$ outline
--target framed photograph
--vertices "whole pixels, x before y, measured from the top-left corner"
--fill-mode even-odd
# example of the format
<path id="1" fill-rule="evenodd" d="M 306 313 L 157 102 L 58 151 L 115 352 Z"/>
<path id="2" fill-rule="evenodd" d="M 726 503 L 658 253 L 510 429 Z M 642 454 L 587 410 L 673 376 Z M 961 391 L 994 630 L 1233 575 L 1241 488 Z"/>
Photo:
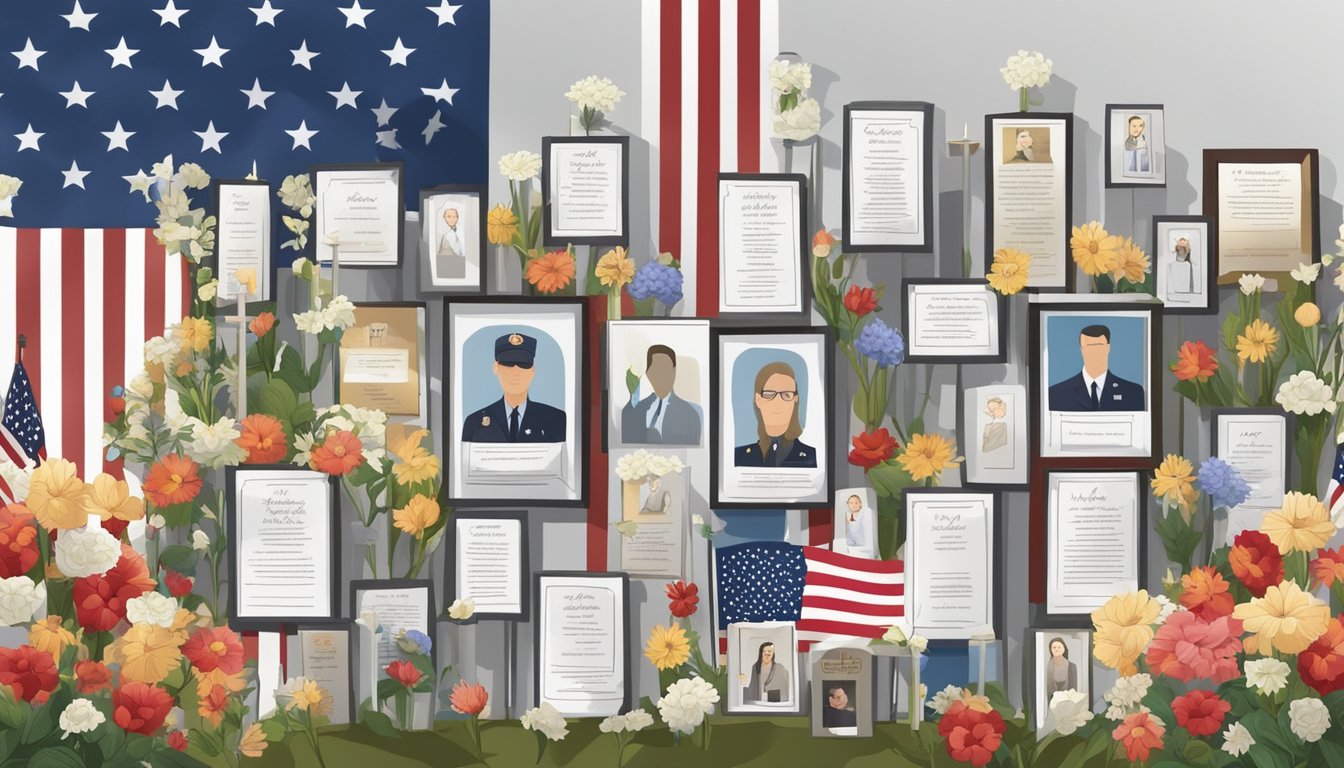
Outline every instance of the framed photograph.
<path id="1" fill-rule="evenodd" d="M 1030 338 L 1033 411 L 1036 415 L 1032 440 L 1035 456 L 1043 458 L 1126 458 L 1133 467 L 1155 466 L 1160 461 L 1160 397 L 1153 396 L 1163 367 L 1160 359 L 1161 305 L 1140 295 L 1136 300 L 1085 303 L 1036 301 L 1030 305 Z"/>
<path id="2" fill-rule="evenodd" d="M 377 648 L 360 652 L 376 655 L 376 659 L 364 658 L 364 668 L 368 668 L 368 661 L 374 661 L 369 690 L 376 699 L 377 681 L 383 677 L 388 663 L 405 658 L 397 646 L 397 637 L 406 631 L 415 630 L 425 634 L 432 639 L 436 637 L 435 628 L 437 612 L 432 579 L 375 579 L 352 581 L 350 587 L 350 616 L 353 621 L 370 611 L 377 615 L 381 631 L 377 636 Z M 432 647 L 430 657 L 437 670 L 438 648 Z M 382 706 L 385 700 L 378 700 L 378 706 Z"/>
<path id="3" fill-rule="evenodd" d="M 832 550 L 839 553 L 872 559 L 878 559 L 876 491 L 868 486 L 838 489 L 834 494 L 833 512 L 834 516 Z"/>
<path id="4" fill-rule="evenodd" d="M 543 151 L 542 183 L 544 220 L 543 242 L 546 246 L 585 245 L 625 245 L 629 239 L 629 152 L 630 140 L 628 136 L 567 136 L 563 137 L 542 137 Z"/>
<path id="5" fill-rule="evenodd" d="M 351 621 L 343 619 L 331 622 L 299 625 L 296 630 L 302 676 L 314 680 L 332 695 L 333 703 L 330 717 L 332 724 L 344 724 L 356 722 L 357 698 L 355 691 L 355 644 L 352 639 Z"/>
<path id="6" fill-rule="evenodd" d="M 629 611 L 629 583 L 626 574 L 544 571 L 536 574 L 534 597 L 535 662 L 534 675 L 535 705 L 550 703 L 566 717 L 604 717 L 628 711 L 632 701 L 631 665 L 628 629 Z"/>
<path id="7" fill-rule="evenodd" d="M 1068 113 L 1013 113 L 986 115 L 985 142 L 986 184 L 986 233 L 985 270 L 987 274 L 996 250 L 1006 248 L 1016 249 L 1031 255 L 1027 288 L 1036 291 L 1073 292 L 1076 275 L 1069 244 L 1071 233 L 1073 181 L 1073 115 Z"/>
<path id="8" fill-rule="evenodd" d="M 705 414 L 710 394 L 709 372 L 710 364 L 709 321 L 694 319 L 609 320 L 606 324 L 605 384 L 607 395 L 607 445 L 609 449 L 641 446 L 698 447 L 706 444 Z"/>
<path id="9" fill-rule="evenodd" d="M 486 233 L 486 188 L 482 185 L 443 185 L 420 191 L 419 205 L 420 225 L 420 289 L 422 293 L 484 294 L 487 283 L 488 257 Z"/>
<path id="10" fill-rule="evenodd" d="M 997 518 L 999 499 L 997 492 L 964 490 L 958 488 L 907 488 L 904 497 L 907 538 L 905 548 L 905 614 L 914 631 L 931 640 L 967 640 L 975 634 L 992 628 L 998 636 L 1002 621 L 1001 598 L 1002 587 L 995 575 L 1000 556 L 1002 536 Z"/>
<path id="11" fill-rule="evenodd" d="M 1216 233 L 1208 216 L 1153 216 L 1154 239 L 1151 251 L 1157 298 L 1164 303 L 1164 314 L 1175 315 L 1217 314 L 1218 310 L 1218 295 L 1213 269 L 1213 257 L 1217 252 Z"/>
<path id="12" fill-rule="evenodd" d="M 1319 157 L 1317 149 L 1205 149 L 1203 155 L 1203 189 L 1204 213 L 1213 219 L 1217 246 L 1217 272 L 1219 285 L 1236 284 L 1243 273 L 1257 273 L 1280 282 L 1291 279 L 1289 272 L 1301 263 L 1317 263 L 1321 252 L 1319 196 Z"/>
<path id="13" fill-rule="evenodd" d="M 387 415 L 387 444 L 396 445 L 412 431 L 429 425 L 429 393 L 426 354 L 427 311 L 424 302 L 357 302 L 354 310 L 355 324 L 342 334 L 338 350 L 337 402 L 382 411 Z"/>
<path id="14" fill-rule="evenodd" d="M 726 710 L 727 714 L 761 713 L 782 714 L 796 714 L 800 711 L 798 654 L 795 625 L 791 622 L 730 623 L 727 635 L 728 659 L 728 677 Z"/>
<path id="15" fill-rule="evenodd" d="M 611 499 L 620 498 L 621 519 L 615 526 L 619 534 L 621 570 L 637 578 L 686 579 L 690 570 L 688 540 L 690 533 L 688 508 L 692 467 L 684 466 L 677 470 L 669 464 L 649 460 L 681 457 L 639 449 L 635 451 L 626 449 L 611 453 L 613 470 Z"/>
<path id="16" fill-rule="evenodd" d="M 828 405 L 834 389 L 833 343 L 828 329 L 816 327 L 792 328 L 716 328 L 711 330 L 712 413 L 711 507 L 716 508 L 810 508 L 823 505 L 831 499 L 833 426 Z"/>
<path id="17" fill-rule="evenodd" d="M 399 162 L 365 164 L 317 165 L 311 167 L 312 187 L 314 192 L 313 231 L 309 239 L 316 264 L 330 264 L 334 249 L 326 243 L 329 235 L 340 236 L 339 261 L 341 266 L 395 268 L 400 266 L 403 246 L 405 209 L 403 189 L 403 164 Z"/>
<path id="18" fill-rule="evenodd" d="M 872 653 L 861 647 L 836 647 L 814 646 L 809 655 L 811 663 L 811 704 L 810 715 L 812 736 L 820 738 L 838 737 L 847 738 L 868 738 L 873 732 L 875 667 Z"/>
<path id="19" fill-rule="evenodd" d="M 238 269 L 253 269 L 257 280 L 257 292 L 247 297 L 254 301 L 274 301 L 276 296 L 271 257 L 272 249 L 271 230 L 272 218 L 270 185 L 264 180 L 220 180 L 213 183 L 217 219 L 216 250 L 213 264 L 218 284 L 216 299 L 219 304 L 235 303 L 240 290 L 236 275 Z"/>
<path id="20" fill-rule="evenodd" d="M 982 485 L 1003 489 L 1026 490 L 1028 486 L 1030 424 L 1028 415 L 1026 386 L 1018 385 L 992 385 L 965 389 L 962 394 L 960 434 L 964 436 L 965 461 L 962 466 L 963 485 L 972 486 Z"/>
<path id="21" fill-rule="evenodd" d="M 583 334 L 587 324 L 587 303 L 583 299 L 531 297 L 525 300 L 465 296 L 445 301 L 445 467 L 448 504 L 455 506 L 587 506 L 588 366 Z"/>
<path id="22" fill-rule="evenodd" d="M 529 621 L 529 551 L 526 513 L 522 511 L 468 511 L 454 510 L 446 529 L 447 553 L 445 571 L 446 600 L 470 597 L 476 604 L 475 617 L 484 620 Z"/>
<path id="23" fill-rule="evenodd" d="M 933 143 L 934 105 L 928 102 L 906 101 L 860 101 L 844 105 L 842 224 L 842 240 L 846 253 L 885 251 L 927 253 L 933 251 Z"/>
<path id="24" fill-rule="evenodd" d="M 1107 104 L 1106 109 L 1106 188 L 1166 187 L 1164 107 L 1159 104 Z"/>
<path id="25" fill-rule="evenodd" d="M 952 278 L 907 278 L 902 281 L 902 308 L 907 346 L 905 362 L 922 363 L 951 362 L 970 364 L 1007 362 L 1007 301 L 981 278 L 958 279 Z"/>
<path id="26" fill-rule="evenodd" d="M 1212 412 L 1211 435 L 1211 455 L 1221 458 L 1237 470 L 1250 487 L 1250 494 L 1243 504 L 1229 510 L 1227 516 L 1226 541 L 1230 545 L 1237 534 L 1246 529 L 1258 530 L 1264 514 L 1282 507 L 1284 495 L 1289 489 L 1294 429 L 1293 415 L 1276 408 L 1213 408 Z"/>
<path id="27" fill-rule="evenodd" d="M 229 535 L 229 584 L 227 607 L 230 627 L 237 631 L 280 631 L 280 626 L 339 617 L 340 561 L 340 523 L 336 507 L 337 479 L 327 474 L 287 465 L 245 465 L 226 468 L 225 512 Z"/>
<path id="28" fill-rule="evenodd" d="M 808 311 L 810 279 L 807 221 L 807 179 L 802 174 L 754 174 L 720 173 L 718 179 L 719 235 L 719 312 L 721 316 L 734 315 L 805 316 Z"/>
<path id="29" fill-rule="evenodd" d="M 1092 631 L 1088 628 L 1062 628 L 1029 628 L 1027 647 L 1030 655 L 1032 710 L 1035 714 L 1037 733 L 1043 738 L 1045 734 L 1056 730 L 1048 703 L 1056 692 L 1073 690 L 1085 695 L 1090 707 L 1093 697 L 1091 681 Z"/>
<path id="30" fill-rule="evenodd" d="M 1146 526 L 1145 507 L 1147 488 L 1140 473 L 1135 471 L 1064 471 L 1046 470 L 1045 474 L 1047 491 L 1047 555 L 1045 564 L 1047 585 L 1046 612 L 1047 617 L 1087 623 L 1089 614 L 1115 595 L 1140 589 L 1146 557 L 1143 536 Z"/>

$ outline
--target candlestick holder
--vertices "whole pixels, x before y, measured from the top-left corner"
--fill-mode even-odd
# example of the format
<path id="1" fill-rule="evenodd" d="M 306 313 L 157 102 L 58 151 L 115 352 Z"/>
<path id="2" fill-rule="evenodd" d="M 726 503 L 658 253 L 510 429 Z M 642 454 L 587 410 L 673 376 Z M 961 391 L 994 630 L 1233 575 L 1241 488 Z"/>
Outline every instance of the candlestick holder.
<path id="1" fill-rule="evenodd" d="M 963 278 L 972 277 L 971 270 L 972 257 L 970 243 L 972 202 L 970 182 L 971 157 L 978 151 L 981 145 L 979 141 L 970 140 L 965 134 L 961 140 L 948 140 L 949 156 L 962 156 L 962 262 Z"/>

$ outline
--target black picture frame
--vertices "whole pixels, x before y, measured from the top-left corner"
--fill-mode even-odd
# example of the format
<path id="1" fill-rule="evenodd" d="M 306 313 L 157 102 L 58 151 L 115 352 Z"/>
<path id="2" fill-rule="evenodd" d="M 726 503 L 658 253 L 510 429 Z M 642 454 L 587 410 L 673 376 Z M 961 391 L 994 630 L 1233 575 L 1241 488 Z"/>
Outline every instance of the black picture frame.
<path id="1" fill-rule="evenodd" d="M 1207 305 L 1202 308 L 1175 306 L 1164 303 L 1164 315 L 1217 315 L 1219 310 L 1219 298 L 1214 265 L 1217 255 L 1217 233 L 1215 223 L 1211 217 L 1203 215 L 1154 215 L 1152 219 L 1152 248 L 1150 252 L 1155 274 L 1159 261 L 1159 256 L 1165 249 L 1161 240 L 1162 225 L 1172 224 L 1203 225 L 1205 238 L 1204 275 L 1201 282 L 1207 298 Z M 1163 295 L 1158 295 L 1158 300 L 1163 300 Z M 1154 281 L 1155 291 L 1157 284 L 1155 276 Z"/>
<path id="2" fill-rule="evenodd" d="M 419 290 L 420 294 L 445 295 L 485 295 L 489 283 L 491 258 L 487 238 L 488 216 L 488 191 L 486 185 L 448 184 L 422 189 L 419 193 L 420 236 L 418 246 L 420 266 L 417 271 L 419 276 Z M 429 231 L 425 214 L 427 202 L 438 196 L 447 194 L 475 195 L 477 199 L 477 249 L 479 257 L 478 273 L 479 281 L 475 288 L 437 285 L 433 282 L 433 271 L 431 264 L 433 257 L 426 235 Z"/>
<path id="3" fill-rule="evenodd" d="M 548 136 L 542 138 L 542 165 L 541 176 L 543 223 L 543 244 L 547 247 L 574 245 L 603 246 L 615 246 L 626 245 L 630 239 L 629 211 L 630 205 L 630 136 Z M 552 164 L 552 150 L 554 146 L 571 144 L 618 145 L 621 149 L 621 231 L 618 235 L 567 236 L 556 234 L 553 217 L 555 201 L 552 196 L 551 179 L 554 170 Z"/>
<path id="4" fill-rule="evenodd" d="M 357 661 L 354 655 L 356 646 L 354 634 L 354 622 L 348 619 L 340 618 L 328 621 L 309 622 L 285 629 L 294 635 L 293 642 L 300 642 L 299 633 L 310 631 L 320 631 L 341 633 L 346 636 L 347 648 L 347 665 L 346 683 L 349 706 L 347 723 L 353 724 L 358 722 L 359 703 L 355 683 L 355 669 Z M 302 661 L 302 645 L 299 654 Z M 305 668 L 305 676 L 308 676 Z"/>
<path id="5" fill-rule="evenodd" d="M 808 224 L 809 188 L 807 177 L 801 174 L 771 173 L 738 173 L 720 172 L 717 177 L 716 223 L 717 233 L 717 267 L 719 274 L 718 317 L 733 320 L 769 322 L 785 319 L 800 321 L 810 317 L 810 307 L 812 287 L 811 274 L 811 255 L 807 228 Z M 777 182 L 797 185 L 799 206 L 798 217 L 798 245 L 799 253 L 797 283 L 799 288 L 799 309 L 764 310 L 756 309 L 724 309 L 725 303 L 724 298 L 727 287 L 725 263 L 726 255 L 723 245 L 723 199 L 725 195 L 725 184 L 731 184 L 737 182 Z"/>
<path id="6" fill-rule="evenodd" d="M 707 354 L 704 363 L 704 378 L 701 399 L 706 399 L 713 382 L 708 380 L 709 360 L 713 350 L 709 346 L 709 332 L 713 322 L 707 318 L 695 317 L 632 317 L 604 322 L 601 335 L 602 399 L 602 446 L 604 453 L 613 449 L 686 450 L 708 444 L 709 432 L 707 402 L 695 403 L 700 406 L 702 411 L 701 442 L 694 445 L 666 443 L 662 444 L 625 442 L 623 434 L 620 443 L 612 441 L 613 423 L 618 416 L 614 415 L 612 397 L 622 397 L 611 393 L 612 365 L 614 352 L 611 343 L 612 328 L 617 324 L 624 325 L 647 324 L 651 327 L 662 325 L 688 326 L 692 324 L 703 328 Z M 683 356 L 679 350 L 678 360 Z"/>
<path id="7" fill-rule="evenodd" d="M 349 585 L 349 617 L 352 622 L 359 618 L 359 599 L 361 592 L 390 591 L 405 589 L 427 589 L 427 609 L 428 625 L 425 632 L 433 641 L 436 637 L 436 629 L 440 614 L 435 597 L 434 583 L 432 579 L 360 579 L 352 580 Z M 432 645 L 430 657 L 437 669 L 438 648 L 436 642 Z M 383 672 L 379 669 L 380 678 Z"/>
<path id="8" fill-rule="evenodd" d="M 946 363 L 969 364 L 1002 363 L 1007 361 L 1009 322 L 1007 298 L 991 288 L 983 278 L 927 278 L 905 277 L 901 284 L 902 327 L 907 345 L 906 363 Z M 910 289 L 919 286 L 979 286 L 995 301 L 994 317 L 997 323 L 997 350 L 994 354 L 980 355 L 969 355 L 960 353 L 957 347 L 949 347 L 947 353 L 919 353 L 915 351 L 913 330 L 919 319 L 912 315 L 912 303 L 910 299 Z"/>
<path id="9" fill-rule="evenodd" d="M 574 571 L 535 571 L 533 591 L 533 656 L 533 706 L 540 706 L 543 694 L 543 682 L 541 638 L 546 629 L 546 621 L 543 603 L 543 580 L 548 579 L 562 579 L 607 580 L 618 583 L 621 595 L 618 607 L 622 614 L 613 623 L 614 641 L 622 644 L 623 670 L 623 702 L 613 714 L 623 713 L 630 709 L 633 699 L 631 651 L 629 628 L 630 611 L 629 576 L 624 573 L 611 572 L 601 573 Z M 583 714 L 575 717 L 603 716 L 601 715 Z"/>
<path id="10" fill-rule="evenodd" d="M 1166 153 L 1165 110 L 1163 104 L 1106 104 L 1104 116 L 1104 146 L 1105 188 L 1128 189 L 1163 188 L 1167 187 L 1165 157 Z M 1117 138 L 1113 135 L 1112 120 L 1114 112 L 1140 112 L 1161 113 L 1161 146 L 1150 151 L 1150 162 L 1155 168 L 1159 163 L 1154 159 L 1161 155 L 1161 180 L 1150 182 L 1127 182 L 1114 177 L 1113 169 L 1114 153 Z M 1152 146 L 1154 135 L 1153 126 L 1148 124 L 1150 148 Z"/>
<path id="11" fill-rule="evenodd" d="M 433 399 L 430 395 L 429 350 L 429 338 L 430 334 L 428 308 L 427 303 L 423 301 L 353 301 L 356 310 L 363 308 L 415 308 L 419 311 L 418 327 L 423 327 L 424 337 L 420 346 L 419 374 L 420 380 L 419 385 L 424 412 L 421 416 L 427 429 L 432 422 L 431 410 Z M 336 358 L 335 395 L 337 403 L 345 403 L 341 391 L 341 384 L 344 377 L 342 366 L 341 347 L 339 343 L 335 347 L 334 353 Z M 408 418 L 403 414 L 388 414 L 388 424 L 407 422 Z M 409 417 L 410 423 L 416 423 L 416 417 Z"/>
<path id="12" fill-rule="evenodd" d="M 480 620 L 497 620 L 525 622 L 529 620 L 531 577 L 527 515 L 525 511 L 485 510 L 454 510 L 446 526 L 445 535 L 444 582 L 446 595 L 468 597 L 472 595 L 463 595 L 457 579 L 458 545 L 458 523 L 471 520 L 514 521 L 519 522 L 520 536 L 518 542 L 520 557 L 518 578 L 520 598 L 520 610 L 516 613 L 489 612 L 478 609 L 472 616 Z"/>
<path id="13" fill-rule="evenodd" d="M 1087 636 L 1086 655 L 1080 659 L 1070 661 L 1077 665 L 1079 675 L 1087 675 L 1087 689 L 1086 694 L 1089 706 L 1098 698 L 1093 688 L 1092 661 L 1094 628 L 1088 621 L 1073 625 L 1066 624 L 1054 625 L 1033 625 L 1026 628 L 1023 648 L 1027 656 L 1024 666 L 1027 677 L 1022 683 L 1024 687 L 1023 698 L 1030 704 L 1037 730 L 1042 730 L 1045 717 L 1049 711 L 1049 701 L 1039 701 L 1036 683 L 1039 675 L 1042 671 L 1040 661 L 1042 651 L 1037 642 L 1038 635 L 1048 635 L 1064 633 L 1076 634 L 1083 633 Z M 1030 690 L 1025 690 L 1026 685 L 1030 685 Z"/>
<path id="14" fill-rule="evenodd" d="M 229 627 L 237 631 L 262 631 L 283 632 L 287 626 L 306 625 L 339 618 L 341 579 L 341 525 L 339 511 L 339 487 L 337 478 L 328 476 L 323 480 L 327 485 L 329 503 L 328 516 L 330 522 L 329 581 L 330 595 L 329 602 L 330 610 L 327 615 L 268 617 L 239 616 L 237 585 L 241 582 L 239 558 L 239 511 L 235 500 L 239 473 L 253 473 L 306 471 L 301 467 L 285 464 L 249 464 L 225 467 L 225 494 L 224 513 L 226 525 L 229 532 L 227 560 L 230 588 L 227 592 L 226 608 Z M 320 473 L 313 473 L 315 481 Z"/>
<path id="15" fill-rule="evenodd" d="M 1085 626 L 1091 622 L 1091 613 L 1051 612 L 1049 599 L 1051 576 L 1051 563 L 1053 556 L 1049 494 L 1052 475 L 1082 474 L 1127 475 L 1134 477 L 1136 495 L 1135 526 L 1136 582 L 1135 589 L 1144 589 L 1147 585 L 1148 554 L 1147 549 L 1148 509 L 1152 494 L 1146 493 L 1143 471 L 1132 469 L 1065 468 L 1056 467 L 1043 470 L 1044 479 L 1041 503 L 1045 510 L 1045 554 L 1036 564 L 1045 586 L 1045 598 L 1041 603 L 1037 623 L 1043 627 L 1070 626 Z"/>
<path id="16" fill-rule="evenodd" d="M 1219 182 L 1221 164 L 1298 164 L 1303 166 L 1302 180 L 1303 186 L 1302 213 L 1310 212 L 1309 220 L 1301 228 L 1302 243 L 1299 263 L 1320 263 L 1322 247 L 1320 229 L 1320 158 L 1318 149 L 1203 149 L 1203 213 L 1211 218 L 1217 243 L 1215 278 L 1219 285 L 1235 285 L 1243 274 L 1254 272 L 1283 284 L 1292 279 L 1289 271 L 1270 268 L 1246 270 L 1223 270 L 1223 249 L 1229 245 L 1226 238 L 1222 236 L 1219 210 L 1222 200 Z"/>
<path id="17" fill-rule="evenodd" d="M 397 219 L 395 226 L 397 237 L 395 262 L 361 262 L 342 256 L 340 263 L 341 268 L 368 269 L 400 269 L 403 263 L 405 247 L 405 169 L 402 161 L 389 162 L 342 164 L 314 164 L 309 167 L 310 180 L 314 195 L 313 214 L 313 223 L 306 253 L 319 268 L 330 264 L 330 260 L 322 260 L 322 255 L 324 233 L 321 226 L 321 204 L 322 196 L 319 185 L 320 174 L 331 172 L 350 171 L 396 171 L 397 185 Z"/>
<path id="18" fill-rule="evenodd" d="M 910 519 L 912 512 L 912 502 L 921 497 L 936 499 L 941 496 L 956 495 L 987 496 L 991 501 L 990 555 L 993 559 L 987 572 L 992 582 L 989 596 L 992 627 L 996 637 L 1002 637 L 1005 617 L 1004 610 L 1003 556 L 1004 552 L 1003 497 L 1000 491 L 981 488 L 970 488 L 936 486 L 932 487 L 911 487 L 906 489 L 902 503 L 902 514 L 907 534 L 907 545 L 905 551 L 907 587 L 906 596 L 907 606 L 910 600 L 918 598 L 909 587 L 914 548 L 910 547 L 908 535 L 912 530 Z M 974 630 L 969 630 L 965 637 L 945 638 L 929 638 L 930 645 L 938 646 L 961 645 L 970 640 Z M 906 616 L 913 622 L 913 613 L 907 607 Z M 928 632 L 917 629 L 913 631 L 928 637 Z"/>
<path id="19" fill-rule="evenodd" d="M 772 327 L 764 326 L 740 327 L 710 326 L 710 405 L 713 416 L 710 420 L 710 477 L 712 509 L 805 509 L 830 507 L 835 486 L 835 467 L 838 459 L 832 452 L 836 430 L 834 410 L 829 406 L 835 391 L 834 341 L 830 329 L 825 326 Z M 823 391 L 824 439 L 818 442 L 827 446 L 824 461 L 818 460 L 816 469 L 823 473 L 825 484 L 817 498 L 789 501 L 762 499 L 732 501 L 724 499 L 720 493 L 720 481 L 725 468 L 722 464 L 725 460 L 720 444 L 723 415 L 723 405 L 720 393 L 723 371 L 720 344 L 725 337 L 752 336 L 761 337 L 815 335 L 819 342 L 819 355 L 825 369 L 821 378 Z"/>
<path id="20" fill-rule="evenodd" d="M 1034 293 L 1073 293 L 1075 289 L 1076 270 L 1071 258 L 1069 245 L 1073 215 L 1074 173 L 1074 115 L 1070 113 L 1022 112 L 1011 112 L 985 115 L 985 224 L 984 274 L 989 274 L 996 246 L 994 239 L 994 180 L 995 158 L 999 150 L 995 138 L 995 121 L 1030 121 L 1053 120 L 1062 121 L 1066 146 L 1063 158 L 1066 165 L 1064 176 L 1064 207 L 1062 225 L 1061 259 L 1063 263 L 1059 266 L 1065 277 L 1064 286 L 1028 286 L 1025 290 Z"/>
<path id="21" fill-rule="evenodd" d="M 472 507 L 524 507 L 587 508 L 590 492 L 591 473 L 588 458 L 590 446 L 591 371 L 587 336 L 589 327 L 590 303 L 586 297 L 456 296 L 444 299 L 442 316 L 443 328 L 443 413 L 444 503 L 455 508 Z M 572 459 L 577 487 L 577 497 L 573 499 L 526 497 L 507 498 L 458 496 L 453 491 L 458 454 L 453 445 L 458 434 L 454 428 L 466 414 L 457 414 L 453 407 L 452 385 L 456 355 L 452 324 L 458 307 L 513 307 L 515 312 L 500 315 L 500 324 L 525 318 L 539 309 L 551 307 L 572 308 L 576 321 L 575 335 L 576 359 L 575 403 L 579 413 L 567 416 L 567 429 L 579 428 L 577 455 Z"/>
<path id="22" fill-rule="evenodd" d="M 250 186 L 263 187 L 269 190 L 269 181 L 256 179 L 214 179 L 211 184 L 211 198 L 217 223 L 216 230 L 216 246 L 208 255 L 205 261 L 222 285 L 230 278 L 222 272 L 219 253 L 220 239 L 218 235 L 226 218 L 222 208 L 222 189 L 227 186 Z M 263 266 L 257 270 L 258 282 L 263 281 L 267 290 L 259 290 L 259 294 L 245 303 L 248 307 L 265 302 L 275 302 L 277 297 L 277 272 L 273 257 L 275 242 L 273 227 L 273 217 L 274 211 L 269 194 L 267 197 L 268 209 L 266 213 L 267 239 Z M 224 299 L 217 294 L 217 298 L 211 303 L 219 308 L 227 310 L 231 304 L 236 306 L 236 298 Z M 196 286 L 190 286 L 194 294 Z"/>
<path id="23" fill-rule="evenodd" d="M 934 176 L 932 127 L 934 122 L 934 104 L 922 101 L 877 101 L 853 101 L 843 106 L 842 188 L 842 215 L 841 240 L 845 253 L 886 252 L 915 253 L 933 253 L 933 230 Z M 851 221 L 853 204 L 851 187 L 852 177 L 851 167 L 852 113 L 857 111 L 884 111 L 906 113 L 919 113 L 922 117 L 923 135 L 921 157 L 923 179 L 919 187 L 923 212 L 921 229 L 923 236 L 918 243 L 873 243 L 857 244 L 853 242 Z"/>

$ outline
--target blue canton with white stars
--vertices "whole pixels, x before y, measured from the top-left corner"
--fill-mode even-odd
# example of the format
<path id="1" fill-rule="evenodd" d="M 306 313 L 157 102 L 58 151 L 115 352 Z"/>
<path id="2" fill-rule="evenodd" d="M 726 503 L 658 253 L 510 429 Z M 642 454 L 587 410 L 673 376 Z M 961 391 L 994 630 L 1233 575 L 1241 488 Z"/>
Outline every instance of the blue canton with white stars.
<path id="1" fill-rule="evenodd" d="M 807 567 L 802 548 L 791 544 L 775 542 L 753 542 L 716 550 L 715 589 L 719 629 L 726 630 L 729 624 L 737 622 L 799 621 Z"/>
<path id="2" fill-rule="evenodd" d="M 45 448 L 45 432 L 36 404 L 33 390 L 25 369 L 21 363 L 16 364 L 4 403 L 4 413 L 0 423 L 18 441 L 23 452 L 36 462 Z"/>

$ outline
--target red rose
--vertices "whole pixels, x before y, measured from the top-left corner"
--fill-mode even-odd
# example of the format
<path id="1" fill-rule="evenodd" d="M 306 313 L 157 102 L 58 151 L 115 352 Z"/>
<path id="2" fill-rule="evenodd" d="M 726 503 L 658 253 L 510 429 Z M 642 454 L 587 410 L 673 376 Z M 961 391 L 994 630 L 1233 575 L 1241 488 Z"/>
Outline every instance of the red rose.
<path id="1" fill-rule="evenodd" d="M 415 665 L 410 662 L 397 660 L 390 663 L 385 670 L 389 678 L 397 681 L 409 690 L 414 688 L 423 678 L 423 674 Z"/>
<path id="2" fill-rule="evenodd" d="M 883 427 L 870 432 L 865 432 L 852 438 L 853 449 L 849 452 L 848 459 L 850 463 L 861 467 L 866 471 L 871 469 L 891 458 L 899 446 L 897 442 L 890 434 L 887 429 Z"/>
<path id="3" fill-rule="evenodd" d="M 850 312 L 861 318 L 874 310 L 879 306 L 875 291 L 871 288 L 865 287 L 851 286 L 843 298 L 843 304 Z"/>
<path id="4" fill-rule="evenodd" d="M 113 672 L 101 662 L 95 661 L 83 661 L 75 664 L 75 673 L 78 692 L 84 694 L 94 693 L 110 686 Z"/>
<path id="5" fill-rule="evenodd" d="M 1207 736 L 1220 731 L 1225 715 L 1231 710 L 1231 704 L 1223 700 L 1214 692 L 1196 689 L 1172 700 L 1172 708 L 1179 726 L 1186 728 L 1192 736 Z"/>
<path id="6" fill-rule="evenodd" d="M 194 582 L 192 578 L 183 576 L 171 570 L 165 570 L 163 581 L 168 588 L 171 596 L 177 598 L 183 597 L 191 593 Z"/>
<path id="7" fill-rule="evenodd" d="M 121 556 L 117 564 L 104 575 L 85 577 L 74 581 L 73 594 L 78 623 L 89 632 L 110 631 L 126 616 L 126 602 L 154 588 L 156 584 L 149 576 L 145 561 L 133 549 L 123 544 Z"/>
<path id="8" fill-rule="evenodd" d="M 1283 579 L 1284 571 L 1282 557 L 1278 548 L 1267 535 L 1257 530 L 1244 530 L 1234 538 L 1234 544 L 1228 555 L 1229 563 L 1235 575 L 1254 597 L 1262 598 L 1269 586 L 1278 585 Z"/>
<path id="9" fill-rule="evenodd" d="M 137 733 L 149 736 L 162 726 L 167 715 L 173 706 L 173 699 L 164 689 L 142 683 L 134 682 L 123 685 L 112 692 L 113 720 L 120 727 L 129 733 Z"/>
<path id="10" fill-rule="evenodd" d="M 691 616 L 696 612 L 699 599 L 698 594 L 698 586 L 693 583 L 688 584 L 680 580 L 666 585 L 666 594 L 670 602 L 670 613 L 676 618 L 686 618 Z"/>
<path id="11" fill-rule="evenodd" d="M 967 762 L 979 768 L 987 764 L 1002 742 L 1002 734 L 1007 727 L 998 711 L 983 712 L 967 707 L 964 702 L 958 701 L 952 704 L 940 720 L 938 726 L 939 733 L 946 739 L 945 746 L 949 756 L 960 762 Z"/>
<path id="12" fill-rule="evenodd" d="M 100 522 L 101 527 L 115 538 L 120 540 L 123 533 L 129 525 L 129 521 L 123 520 L 113 517 Z"/>
<path id="13" fill-rule="evenodd" d="M 1340 615 L 1328 623 L 1326 631 L 1305 650 L 1298 655 L 1297 664 L 1299 673 L 1303 681 L 1323 696 L 1344 688 L 1344 615 Z"/>
<path id="14" fill-rule="evenodd" d="M 0 648 L 0 685 L 8 686 L 16 699 L 21 699 L 27 702 L 42 704 L 59 683 L 59 673 L 51 654 L 25 644 L 15 648 Z"/>
<path id="15" fill-rule="evenodd" d="M 188 740 L 184 732 L 180 731 L 174 731 L 168 735 L 167 742 L 168 746 L 177 751 L 184 752 L 188 750 Z"/>
<path id="16" fill-rule="evenodd" d="M 244 648 L 238 635 L 227 627 L 210 627 L 197 630 L 181 648 L 181 652 L 190 662 L 194 668 L 206 674 L 217 669 L 227 675 L 232 675 L 241 671 L 244 665 Z"/>

